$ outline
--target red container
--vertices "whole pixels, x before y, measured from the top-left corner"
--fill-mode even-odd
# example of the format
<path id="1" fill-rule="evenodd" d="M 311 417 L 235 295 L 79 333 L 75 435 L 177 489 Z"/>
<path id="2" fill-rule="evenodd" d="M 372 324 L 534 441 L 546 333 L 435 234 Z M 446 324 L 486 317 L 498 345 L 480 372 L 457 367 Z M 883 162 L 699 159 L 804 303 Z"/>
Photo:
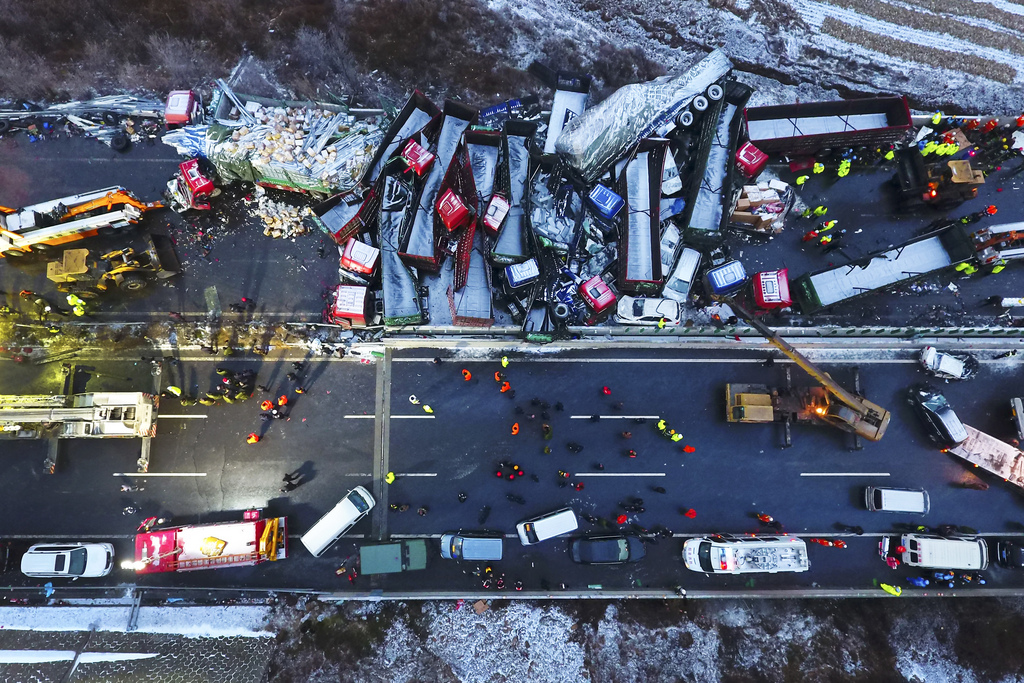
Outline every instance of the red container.
<path id="1" fill-rule="evenodd" d="M 367 288 L 359 286 L 338 285 L 333 295 L 333 303 L 329 310 L 329 320 L 336 324 L 342 319 L 347 321 L 354 327 L 365 327 L 367 323 L 366 319 L 367 299 Z"/>

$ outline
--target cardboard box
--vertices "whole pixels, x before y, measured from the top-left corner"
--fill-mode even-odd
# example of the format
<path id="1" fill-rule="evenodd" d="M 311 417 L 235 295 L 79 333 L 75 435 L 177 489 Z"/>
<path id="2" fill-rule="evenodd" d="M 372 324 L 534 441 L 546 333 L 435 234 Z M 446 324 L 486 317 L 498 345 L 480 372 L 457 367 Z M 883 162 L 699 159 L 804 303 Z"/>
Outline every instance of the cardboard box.
<path id="1" fill-rule="evenodd" d="M 731 219 L 736 222 L 744 223 L 754 225 L 760 220 L 760 216 L 752 213 L 737 211 L 732 214 Z"/>
<path id="2" fill-rule="evenodd" d="M 740 211 L 747 211 L 751 206 L 749 199 L 742 197 L 738 199 L 735 210 Z"/>

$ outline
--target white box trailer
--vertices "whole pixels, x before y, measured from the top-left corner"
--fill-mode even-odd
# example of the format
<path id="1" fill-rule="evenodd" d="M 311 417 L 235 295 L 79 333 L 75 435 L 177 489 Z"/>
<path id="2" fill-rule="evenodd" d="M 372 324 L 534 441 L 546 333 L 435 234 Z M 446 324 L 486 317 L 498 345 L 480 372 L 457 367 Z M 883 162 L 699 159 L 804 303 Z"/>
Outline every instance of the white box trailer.
<path id="1" fill-rule="evenodd" d="M 953 454 L 980 468 L 992 473 L 1017 486 L 1024 488 L 1024 451 L 1021 450 L 965 424 L 968 439 L 948 451 Z"/>

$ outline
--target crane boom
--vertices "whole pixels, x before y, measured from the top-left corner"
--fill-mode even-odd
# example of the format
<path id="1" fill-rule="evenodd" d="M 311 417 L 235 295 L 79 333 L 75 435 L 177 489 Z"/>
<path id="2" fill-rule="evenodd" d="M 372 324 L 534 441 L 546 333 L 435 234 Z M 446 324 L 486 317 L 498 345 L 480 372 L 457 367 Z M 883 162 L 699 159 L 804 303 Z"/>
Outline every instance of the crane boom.
<path id="1" fill-rule="evenodd" d="M 828 415 L 823 417 L 834 424 L 841 422 L 846 424 L 849 429 L 875 442 L 881 439 L 890 421 L 890 413 L 883 408 L 846 390 L 827 373 L 820 369 L 794 347 L 786 341 L 774 330 L 763 323 L 730 297 L 721 297 L 724 301 L 748 322 L 773 345 L 822 385 L 825 390 L 855 413 L 859 417 L 845 416 L 842 411 L 829 410 Z"/>

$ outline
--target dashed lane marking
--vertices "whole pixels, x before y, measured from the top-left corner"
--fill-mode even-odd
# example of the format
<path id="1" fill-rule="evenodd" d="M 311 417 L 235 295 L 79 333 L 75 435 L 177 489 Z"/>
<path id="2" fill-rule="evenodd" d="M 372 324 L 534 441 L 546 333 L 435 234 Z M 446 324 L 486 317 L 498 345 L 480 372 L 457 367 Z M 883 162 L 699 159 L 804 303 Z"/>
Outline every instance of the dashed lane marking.
<path id="1" fill-rule="evenodd" d="M 434 419 L 435 415 L 390 415 L 391 419 Z"/>
<path id="2" fill-rule="evenodd" d="M 885 477 L 891 476 L 890 473 L 884 472 L 837 472 L 833 473 L 823 472 L 819 473 L 807 472 L 803 472 L 799 474 L 802 477 L 842 477 L 846 476 L 853 477 L 853 476 L 860 477 L 874 476 Z"/>
<path id="3" fill-rule="evenodd" d="M 174 415 L 158 414 L 157 417 L 159 419 L 207 419 L 208 415 L 204 414 L 200 415 Z"/>
<path id="4" fill-rule="evenodd" d="M 342 419 L 375 419 L 377 415 L 370 414 L 365 415 L 344 415 Z"/>
<path id="5" fill-rule="evenodd" d="M 666 473 L 650 472 L 652 473 L 620 473 L 598 472 L 588 472 L 584 473 L 577 473 L 572 476 L 581 478 L 584 477 L 662 477 L 667 476 Z"/>
<path id="6" fill-rule="evenodd" d="M 521 363 L 643 363 L 719 363 L 736 364 L 740 363 L 755 364 L 765 364 L 765 357 L 759 358 L 596 358 L 532 358 L 528 361 L 520 360 Z M 900 359 L 849 358 L 845 359 L 829 359 L 817 361 L 823 364 L 914 364 L 919 362 L 916 358 Z M 394 362 L 432 362 L 431 358 L 396 358 Z M 494 359 L 467 359 L 461 363 L 495 363 Z M 773 360 L 777 363 L 793 363 L 792 359 L 776 357 Z M 804 348 L 803 350 L 812 354 L 820 349 L 831 351 L 820 347 Z M 457 359 L 450 359 L 451 364 L 457 364 Z"/>
<path id="7" fill-rule="evenodd" d="M 602 419 L 658 419 L 661 417 L 657 415 L 598 415 Z M 569 419 L 589 419 L 593 417 L 593 415 L 571 415 Z"/>
<path id="8" fill-rule="evenodd" d="M 438 473 L 405 473 L 395 472 L 396 480 L 405 477 L 434 477 L 438 476 Z M 349 473 L 344 475 L 345 477 L 356 478 L 364 478 L 373 477 L 372 473 Z"/>
<path id="9" fill-rule="evenodd" d="M 206 477 L 208 473 L 202 472 L 191 473 L 157 472 L 116 472 L 111 475 L 117 477 Z"/>

